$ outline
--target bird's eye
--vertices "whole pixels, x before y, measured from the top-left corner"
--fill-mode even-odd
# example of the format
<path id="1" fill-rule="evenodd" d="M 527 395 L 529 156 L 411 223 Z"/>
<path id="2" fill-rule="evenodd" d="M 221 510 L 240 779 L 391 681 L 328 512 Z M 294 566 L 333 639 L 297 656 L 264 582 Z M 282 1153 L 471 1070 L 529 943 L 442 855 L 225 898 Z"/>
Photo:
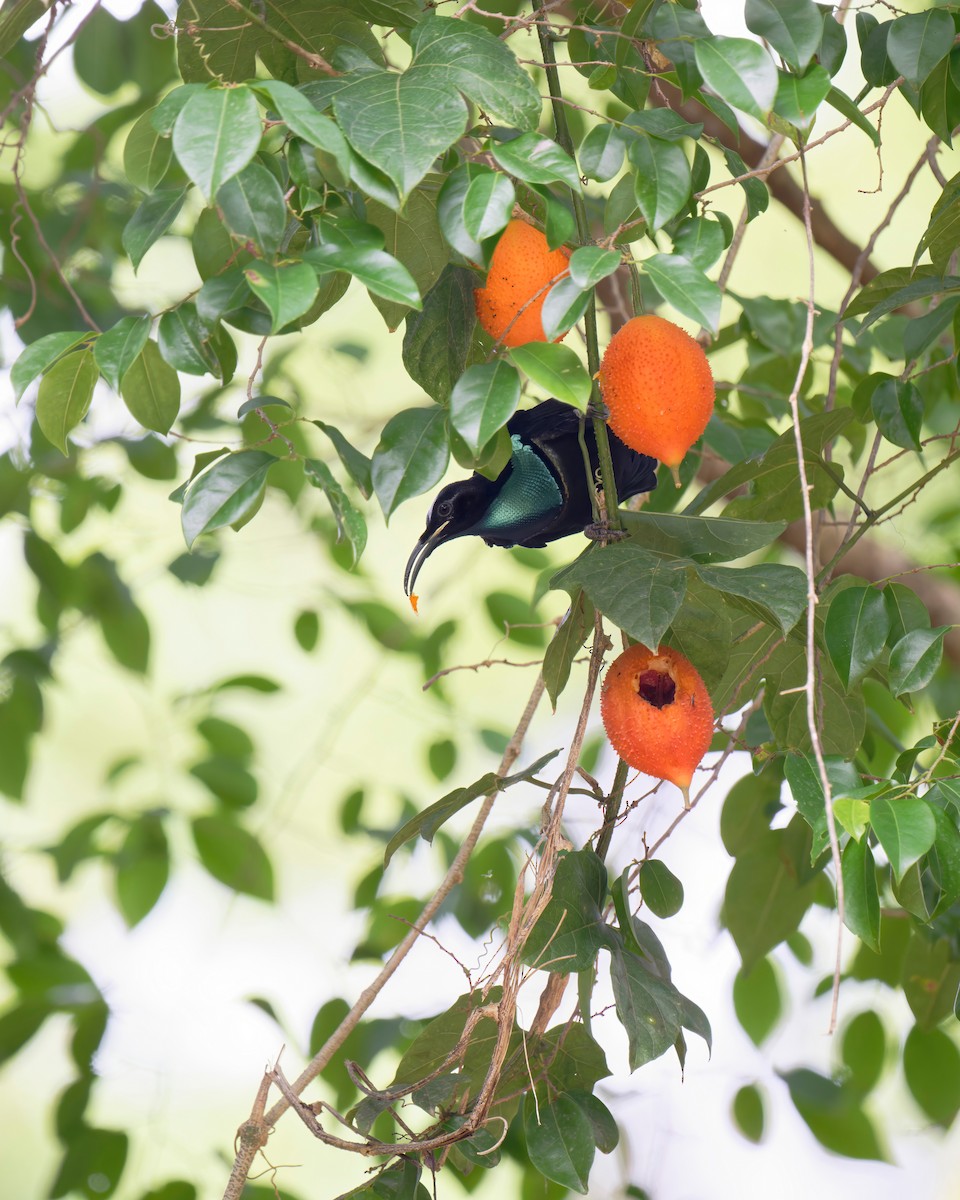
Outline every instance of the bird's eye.
<path id="1" fill-rule="evenodd" d="M 441 519 L 446 520 L 450 518 L 453 514 L 453 504 L 449 501 L 441 501 L 437 506 L 437 514 Z"/>

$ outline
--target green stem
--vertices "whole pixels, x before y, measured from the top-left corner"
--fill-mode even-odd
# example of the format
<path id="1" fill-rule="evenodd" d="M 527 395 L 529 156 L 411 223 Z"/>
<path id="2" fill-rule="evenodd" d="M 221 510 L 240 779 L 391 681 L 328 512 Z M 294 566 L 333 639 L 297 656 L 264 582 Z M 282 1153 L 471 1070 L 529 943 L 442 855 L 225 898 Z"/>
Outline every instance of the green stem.
<path id="1" fill-rule="evenodd" d="M 563 103 L 562 90 L 550 30 L 545 21 L 538 21 L 537 28 L 551 101 L 558 143 L 574 161 L 576 157 Z M 621 526 L 614 471 L 606 423 L 600 416 L 593 416 L 592 420 L 606 508 L 606 522 L 611 529 L 620 530 Z M 602 402 L 595 378 L 600 366 L 595 295 L 591 295 L 591 299 L 584 316 L 589 373 L 593 379 L 592 404 L 598 408 Z M 591 241 L 589 224 L 582 194 L 576 189 L 570 189 L 580 245 L 587 245 Z M 543 12 L 543 0 L 532 0 L 535 12 Z"/>
<path id="2" fill-rule="evenodd" d="M 603 823 L 596 848 L 596 853 L 600 859 L 604 860 L 608 851 L 617 819 L 629 768 L 627 763 L 620 759 L 618 763 L 612 788 L 605 805 Z"/>

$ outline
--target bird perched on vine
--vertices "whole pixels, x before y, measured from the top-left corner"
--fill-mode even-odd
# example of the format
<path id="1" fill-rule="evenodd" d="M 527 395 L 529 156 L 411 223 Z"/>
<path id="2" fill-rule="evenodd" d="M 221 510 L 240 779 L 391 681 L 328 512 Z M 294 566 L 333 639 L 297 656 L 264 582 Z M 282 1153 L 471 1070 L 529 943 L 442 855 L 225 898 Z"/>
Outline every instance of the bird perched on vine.
<path id="1" fill-rule="evenodd" d="M 511 459 L 494 480 L 478 474 L 442 487 L 429 511 L 425 530 L 407 562 L 404 580 L 405 594 L 412 596 L 419 572 L 429 555 L 439 546 L 461 536 L 480 536 L 489 546 L 539 548 L 556 539 L 585 530 L 594 520 L 592 499 L 579 437 L 581 418 L 578 409 L 552 398 L 528 410 L 519 411 L 506 423 L 512 446 Z M 612 431 L 607 431 L 619 501 L 656 487 L 656 460 L 628 448 Z M 598 480 L 598 457 L 592 422 L 586 422 L 584 433 L 593 479 Z"/>

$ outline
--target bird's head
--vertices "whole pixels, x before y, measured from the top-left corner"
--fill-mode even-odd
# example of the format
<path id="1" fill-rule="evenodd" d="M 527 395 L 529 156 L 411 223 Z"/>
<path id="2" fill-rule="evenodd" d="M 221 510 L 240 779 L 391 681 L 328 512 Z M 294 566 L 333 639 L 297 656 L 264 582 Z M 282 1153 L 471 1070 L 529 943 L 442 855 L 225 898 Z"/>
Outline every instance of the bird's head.
<path id="1" fill-rule="evenodd" d="M 417 576 L 424 562 L 439 545 L 458 537 L 472 533 L 487 511 L 495 488 L 494 482 L 476 474 L 467 479 L 448 484 L 439 491 L 428 513 L 425 530 L 408 559 L 404 579 L 404 588 L 408 596 L 413 593 Z"/>

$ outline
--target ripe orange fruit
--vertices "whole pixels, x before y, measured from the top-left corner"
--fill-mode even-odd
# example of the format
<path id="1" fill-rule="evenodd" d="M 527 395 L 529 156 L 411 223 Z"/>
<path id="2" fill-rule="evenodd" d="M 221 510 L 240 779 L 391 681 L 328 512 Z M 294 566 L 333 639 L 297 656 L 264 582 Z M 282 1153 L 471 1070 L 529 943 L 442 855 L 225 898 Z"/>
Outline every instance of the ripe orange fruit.
<path id="1" fill-rule="evenodd" d="M 609 412 L 608 423 L 618 437 L 633 449 L 661 460 L 678 480 L 677 469 L 688 449 L 703 434 L 713 410 L 715 391 L 711 370 L 705 354 L 695 339 L 673 323 L 657 315 L 644 315 L 632 318 L 613 336 L 604 354 L 598 374 L 602 393 Z"/>
<path id="2" fill-rule="evenodd" d="M 608 739 L 619 756 L 637 770 L 673 783 L 684 793 L 685 802 L 689 804 L 689 787 L 693 773 L 709 747 L 713 735 L 714 716 L 711 699 L 702 679 L 693 664 L 678 651 L 664 646 L 654 653 L 640 643 L 630 646 L 610 665 L 604 680 L 601 696 L 601 715 Z"/>
<path id="3" fill-rule="evenodd" d="M 568 273 L 569 252 L 563 247 L 550 251 L 545 235 L 522 219 L 512 219 L 505 228 L 493 252 L 485 288 L 474 289 L 477 316 L 484 330 L 497 341 L 511 348 L 535 341 L 546 342 L 542 321 L 542 307 L 550 286 L 559 277 Z"/>

